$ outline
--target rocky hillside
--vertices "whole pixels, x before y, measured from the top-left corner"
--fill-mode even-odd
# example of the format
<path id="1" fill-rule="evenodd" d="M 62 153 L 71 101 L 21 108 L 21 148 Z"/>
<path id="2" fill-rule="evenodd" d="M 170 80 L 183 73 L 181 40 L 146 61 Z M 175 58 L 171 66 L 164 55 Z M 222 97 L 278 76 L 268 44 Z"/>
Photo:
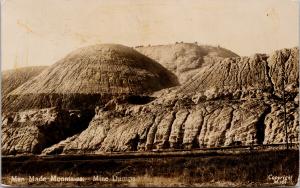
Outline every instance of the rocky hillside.
<path id="1" fill-rule="evenodd" d="M 264 97 L 280 97 L 282 94 L 283 88 L 283 75 L 285 75 L 285 90 L 288 95 L 294 95 L 290 97 L 294 97 L 298 94 L 299 74 L 298 70 L 299 66 L 298 62 L 299 56 L 298 48 L 294 48 L 292 49 L 286 49 L 275 52 L 269 56 L 264 54 L 256 54 L 251 57 L 228 58 L 202 68 L 194 77 L 181 86 L 177 93 L 192 94 L 200 97 L 217 98 L 221 98 L 228 97 L 238 99 L 247 95 L 251 95 L 252 98 Z"/>
<path id="2" fill-rule="evenodd" d="M 234 103 L 229 101 L 219 102 L 215 102 L 195 103 L 191 101 L 181 100 L 175 100 L 169 105 L 159 105 L 151 104 L 143 106 L 125 107 L 119 107 L 119 111 L 99 111 L 90 123 L 89 127 L 80 134 L 67 141 L 64 141 L 44 151 L 54 153 L 58 152 L 69 153 L 76 153 L 89 152 L 94 153 L 114 151 L 146 151 L 154 149 L 167 149 L 171 148 L 178 149 L 185 149 L 228 146 L 238 144 L 242 145 L 280 143 L 284 142 L 285 137 L 283 124 L 283 109 L 276 105 L 269 104 L 272 102 L 252 100 Z M 297 138 L 299 125 L 297 107 L 294 103 L 289 103 L 288 112 L 291 118 L 289 125 L 290 136 Z"/>
<path id="3" fill-rule="evenodd" d="M 201 68 L 214 62 L 215 59 L 220 59 L 232 57 L 238 57 L 238 55 L 231 51 L 221 47 L 216 47 L 205 45 L 200 45 L 193 43 L 175 43 L 177 44 L 164 45 L 148 46 L 144 47 L 140 46 L 141 47 L 136 47 L 136 50 L 145 55 L 153 59 L 161 64 L 169 70 L 176 74 L 179 80 L 182 84 L 196 74 Z"/>
<path id="4" fill-rule="evenodd" d="M 93 116 L 93 114 L 85 111 L 84 113 L 80 111 L 64 110 L 59 109 L 53 108 L 44 109 L 21 111 L 23 112 L 13 113 L 7 114 L 2 116 L 2 154 L 6 155 L 9 154 L 18 154 L 31 153 L 36 154 L 41 153 L 42 150 L 68 137 L 84 130 Z"/>
<path id="5" fill-rule="evenodd" d="M 211 63 L 200 67 L 192 77 L 179 86 L 161 89 L 153 94 L 127 94 L 126 97 L 116 95 L 108 97 L 109 101 L 105 105 L 97 107 L 89 111 L 85 111 L 78 109 L 74 116 L 74 110 L 55 108 L 55 115 L 51 115 L 53 110 L 48 109 L 22 110 L 18 112 L 9 114 L 3 117 L 4 136 L 2 140 L 2 149 L 6 154 L 29 153 L 55 154 L 60 153 L 98 153 L 112 151 L 143 151 L 157 149 L 185 148 L 185 149 L 227 146 L 234 145 L 267 144 L 285 143 L 283 96 L 284 91 L 286 103 L 286 123 L 288 127 L 288 138 L 294 142 L 298 142 L 299 131 L 298 90 L 299 79 L 298 64 L 299 59 L 298 48 L 279 50 L 270 55 L 264 54 L 257 54 L 251 57 L 211 58 Z M 74 130 L 74 122 L 82 121 L 80 128 Z M 60 133 L 55 139 L 43 139 L 50 138 L 58 129 Z M 79 118 L 75 121 L 70 121 L 70 117 Z M 21 91 L 22 86 L 13 91 Z M 40 118 L 36 118 L 33 114 L 39 114 Z M 90 104 L 95 103 L 91 97 Z M 283 83 L 283 75 L 285 75 L 285 82 Z M 31 132 L 29 136 L 23 133 Z M 65 82 L 63 77 L 61 82 Z"/>

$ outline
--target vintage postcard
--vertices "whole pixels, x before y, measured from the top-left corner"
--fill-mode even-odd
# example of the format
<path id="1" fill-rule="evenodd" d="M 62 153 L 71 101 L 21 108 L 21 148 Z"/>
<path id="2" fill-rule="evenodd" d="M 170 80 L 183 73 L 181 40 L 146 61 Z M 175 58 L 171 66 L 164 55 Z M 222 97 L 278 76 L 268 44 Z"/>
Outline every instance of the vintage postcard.
<path id="1" fill-rule="evenodd" d="M 1 0 L 1 182 L 2 186 L 104 187 L 249 187 L 294 186 L 298 184 L 299 166 L 299 2 L 293 0 L 105 0 Z"/>

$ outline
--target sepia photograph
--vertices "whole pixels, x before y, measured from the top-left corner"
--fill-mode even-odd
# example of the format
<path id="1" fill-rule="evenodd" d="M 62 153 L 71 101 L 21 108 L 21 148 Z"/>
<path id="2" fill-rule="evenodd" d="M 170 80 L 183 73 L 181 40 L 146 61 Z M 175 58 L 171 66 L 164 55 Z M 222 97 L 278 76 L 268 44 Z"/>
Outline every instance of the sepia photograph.
<path id="1" fill-rule="evenodd" d="M 299 176 L 299 0 L 77 0 L 1 0 L 1 186 L 8 187 L 272 187 L 298 186 Z"/>

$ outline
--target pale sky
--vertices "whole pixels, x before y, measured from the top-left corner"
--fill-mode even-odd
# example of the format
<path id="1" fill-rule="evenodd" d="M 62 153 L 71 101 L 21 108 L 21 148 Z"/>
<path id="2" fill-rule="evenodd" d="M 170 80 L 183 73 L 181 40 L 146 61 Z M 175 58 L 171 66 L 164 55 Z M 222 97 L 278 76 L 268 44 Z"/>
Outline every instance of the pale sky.
<path id="1" fill-rule="evenodd" d="M 1 0 L 2 9 L 1 13 L 2 55 L 2 70 L 25 66 L 42 65 L 51 65 L 71 51 L 80 47 L 98 43 L 117 43 L 129 46 L 156 44 L 169 44 L 177 41 L 192 42 L 196 41 L 201 44 L 219 45 L 235 52 L 240 55 L 245 56 L 251 55 L 257 52 L 262 53 L 268 53 L 278 49 L 298 46 L 298 1 L 292 0 Z"/>

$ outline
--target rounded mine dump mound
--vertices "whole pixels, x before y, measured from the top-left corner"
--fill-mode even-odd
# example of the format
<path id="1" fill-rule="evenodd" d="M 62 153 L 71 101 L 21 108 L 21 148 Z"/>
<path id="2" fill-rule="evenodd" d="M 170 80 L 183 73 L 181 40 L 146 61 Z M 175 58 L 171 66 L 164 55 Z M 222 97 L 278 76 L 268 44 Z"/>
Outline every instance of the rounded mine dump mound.
<path id="1" fill-rule="evenodd" d="M 144 46 L 146 47 L 140 46 L 136 47 L 136 50 L 143 54 L 153 59 L 161 64 L 176 75 L 178 78 L 180 83 L 183 84 L 188 81 L 198 72 L 206 65 L 216 62 L 216 59 L 220 59 L 234 57 L 238 57 L 238 55 L 231 51 L 221 47 L 216 47 L 205 45 L 200 45 L 192 43 L 179 43 L 175 44 L 163 45 L 148 46 Z"/>
<path id="2" fill-rule="evenodd" d="M 158 90 L 176 85 L 176 78 L 166 69 L 164 67 L 133 49 L 125 46 L 113 44 L 103 44 L 101 45 L 95 45 L 79 49 L 71 53 L 38 76 L 19 87 L 10 94 L 15 95 L 42 93 L 60 93 L 64 94 L 73 93 L 84 93 L 88 94 L 101 93 L 132 93 L 139 94 Z"/>
<path id="3" fill-rule="evenodd" d="M 139 95 L 153 92 L 161 89 L 178 85 L 177 77 L 161 65 L 153 60 L 141 54 L 132 48 L 121 45 L 113 44 L 100 44 L 81 48 L 72 52 L 62 59 L 42 72 L 42 73 L 28 81 L 10 93 L 11 105 L 20 107 L 31 100 L 35 105 L 32 104 L 28 106 L 35 107 L 54 106 L 60 97 L 62 105 L 75 104 L 75 106 L 79 106 L 84 103 L 96 103 L 95 100 L 99 100 L 99 94 L 102 101 L 104 96 L 121 95 Z M 18 105 L 21 101 L 25 102 L 21 105 Z"/>

